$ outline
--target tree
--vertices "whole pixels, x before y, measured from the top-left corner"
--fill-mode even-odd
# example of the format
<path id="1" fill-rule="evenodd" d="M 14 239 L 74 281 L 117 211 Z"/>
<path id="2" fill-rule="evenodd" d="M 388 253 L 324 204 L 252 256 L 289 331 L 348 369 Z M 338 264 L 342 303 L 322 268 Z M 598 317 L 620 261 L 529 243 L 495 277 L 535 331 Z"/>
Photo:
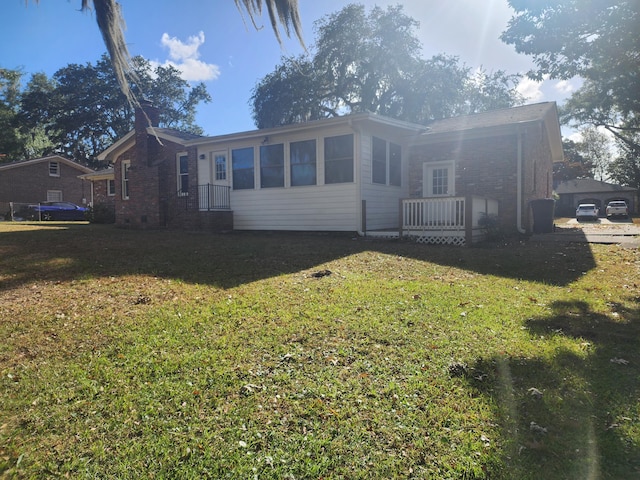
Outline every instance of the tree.
<path id="1" fill-rule="evenodd" d="M 98 26 L 104 40 L 117 82 L 130 103 L 138 104 L 136 93 L 130 89 L 130 84 L 138 81 L 137 72 L 131 60 L 123 30 L 124 20 L 119 3 L 115 0 L 81 0 L 81 7 L 83 11 L 89 9 L 92 4 Z M 240 11 L 245 10 L 255 26 L 255 16 L 262 13 L 263 2 L 266 5 L 271 24 L 278 41 L 280 41 L 279 25 L 283 26 L 287 35 L 290 36 L 292 27 L 301 44 L 303 43 L 297 0 L 255 0 L 233 0 Z"/>
<path id="2" fill-rule="evenodd" d="M 58 70 L 50 81 L 44 74 L 35 74 L 21 97 L 20 125 L 23 132 L 32 132 L 42 129 L 52 141 L 49 154 L 54 151 L 83 163 L 90 165 L 98 154 L 133 128 L 134 112 L 120 89 L 108 58 L 104 56 L 95 65 L 88 63 L 84 65 L 71 64 Z M 203 83 L 192 87 L 187 82 L 181 79 L 179 71 L 173 67 L 160 66 L 153 69 L 148 61 L 136 56 L 131 62 L 135 67 L 138 83 L 132 87 L 144 92 L 149 99 L 161 108 L 160 126 L 176 128 L 194 133 L 203 133 L 195 123 L 196 108 L 199 103 L 211 101 Z"/>
<path id="3" fill-rule="evenodd" d="M 562 162 L 553 163 L 553 175 L 554 185 L 566 181 L 575 179 L 592 178 L 592 166 L 588 160 L 584 158 L 579 151 L 579 147 L 577 143 L 571 140 L 563 139 L 563 146 L 564 158 Z"/>
<path id="4" fill-rule="evenodd" d="M 618 142 L 618 148 L 620 155 L 608 165 L 608 173 L 610 178 L 617 183 L 635 188 L 640 190 L 640 156 L 636 150 L 631 147 L 627 142 Z M 640 138 L 636 138 L 634 143 L 640 143 Z"/>
<path id="5" fill-rule="evenodd" d="M 576 146 L 578 151 L 586 160 L 591 166 L 594 178 L 603 181 L 607 178 L 607 172 L 609 164 L 611 160 L 611 142 L 608 136 L 594 127 L 587 127 L 580 131 L 582 139 Z"/>
<path id="6" fill-rule="evenodd" d="M 563 122 L 575 122 L 574 126 L 587 125 L 605 128 L 636 152 L 640 150 L 637 134 L 640 130 L 640 77 L 637 72 L 640 54 L 640 2 L 636 0 L 508 0 L 515 13 L 501 39 L 505 42 L 514 45 L 517 51 L 532 56 L 537 68 L 528 75 L 539 80 L 547 75 L 551 78 L 568 79 L 578 76 L 585 80 L 584 85 L 574 93 L 563 110 Z"/>
<path id="7" fill-rule="evenodd" d="M 422 123 L 433 119 L 516 105 L 523 101 L 515 89 L 519 77 L 501 71 L 490 74 L 482 70 L 475 72 L 460 63 L 457 57 L 439 54 L 426 61 L 420 57 L 420 41 L 414 33 L 418 23 L 403 13 L 402 6 L 391 6 L 384 10 L 376 6 L 367 14 L 363 5 L 351 4 L 336 13 L 328 15 L 316 22 L 317 41 L 314 55 L 284 58 L 274 72 L 264 77 L 253 90 L 251 100 L 254 121 L 259 129 L 296 122 L 336 116 L 348 113 L 371 112 L 409 121 Z"/>
<path id="8" fill-rule="evenodd" d="M 22 145 L 16 123 L 16 118 L 19 107 L 19 101 L 20 81 L 23 73 L 19 71 L 0 68 L 0 162 L 12 161 L 19 157 Z"/>

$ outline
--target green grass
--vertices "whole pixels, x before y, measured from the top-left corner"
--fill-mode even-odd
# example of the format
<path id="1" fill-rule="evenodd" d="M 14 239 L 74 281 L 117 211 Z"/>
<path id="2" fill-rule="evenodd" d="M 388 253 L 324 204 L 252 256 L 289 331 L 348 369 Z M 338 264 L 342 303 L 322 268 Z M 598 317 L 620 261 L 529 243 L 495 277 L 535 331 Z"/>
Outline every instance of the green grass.
<path id="1" fill-rule="evenodd" d="M 618 479 L 640 477 L 640 253 L 613 245 L 547 244 L 521 240 L 472 248 L 424 246 L 406 242 L 374 241 L 335 235 L 238 234 L 218 235 L 156 231 L 131 231 L 96 225 L 0 223 L 0 474 L 7 478 L 285 478 Z"/>

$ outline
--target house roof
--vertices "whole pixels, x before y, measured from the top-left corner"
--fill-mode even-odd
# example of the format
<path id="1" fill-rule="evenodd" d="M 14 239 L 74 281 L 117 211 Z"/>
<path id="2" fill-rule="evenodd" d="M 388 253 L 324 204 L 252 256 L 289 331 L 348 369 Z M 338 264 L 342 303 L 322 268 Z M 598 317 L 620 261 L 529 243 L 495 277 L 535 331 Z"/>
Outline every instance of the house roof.
<path id="1" fill-rule="evenodd" d="M 571 194 L 594 193 L 625 192 L 631 192 L 637 190 L 631 187 L 628 187 L 587 178 L 588 179 L 574 179 L 560 183 L 555 190 L 557 194 Z"/>
<path id="2" fill-rule="evenodd" d="M 348 125 L 353 126 L 368 124 L 374 124 L 395 130 L 398 134 L 407 135 L 419 132 L 424 129 L 423 125 L 416 124 L 395 119 L 367 112 L 347 115 L 276 127 L 246 131 L 216 136 L 203 137 L 187 142 L 187 145 L 196 145 L 214 143 L 220 143 L 235 140 L 268 137 L 274 135 L 280 135 L 292 132 L 298 132 L 330 126 Z"/>
<path id="3" fill-rule="evenodd" d="M 160 141 L 164 140 L 183 145 L 188 141 L 200 138 L 205 138 L 198 135 L 169 128 L 147 127 L 147 133 L 159 139 Z M 124 136 L 108 148 L 98 155 L 97 160 L 102 161 L 109 160 L 118 156 L 119 154 L 128 149 L 135 143 L 135 130 L 131 130 Z"/>
<path id="4" fill-rule="evenodd" d="M 84 180 L 94 181 L 110 179 L 114 179 L 114 169 L 112 168 L 105 169 L 81 175 L 78 177 Z"/>
<path id="5" fill-rule="evenodd" d="M 40 163 L 52 161 L 62 163 L 83 173 L 89 173 L 95 171 L 90 168 L 58 155 L 49 156 L 33 159 L 25 160 L 4 164 L 0 164 L 0 171 L 23 167 Z"/>
<path id="6" fill-rule="evenodd" d="M 563 160 L 562 142 L 556 102 L 543 102 L 539 103 L 495 110 L 474 114 L 437 120 L 428 124 L 420 134 L 415 137 L 414 144 L 430 143 L 444 141 L 455 138 L 486 135 L 497 134 L 507 131 L 513 132 L 524 126 L 539 123 L 543 124 L 547 132 L 554 162 L 559 162 Z"/>
<path id="7" fill-rule="evenodd" d="M 378 125 L 394 131 L 397 136 L 411 139 L 413 144 L 421 144 L 474 135 L 496 135 L 504 131 L 516 132 L 518 128 L 531 124 L 540 123 L 546 128 L 554 161 L 562 161 L 563 157 L 561 137 L 557 111 L 555 102 L 540 103 L 433 121 L 427 126 L 403 121 L 367 112 L 265 129 L 247 131 L 215 136 L 199 136 L 172 129 L 147 127 L 147 134 L 156 136 L 160 141 L 165 140 L 185 146 L 194 146 L 265 137 L 331 126 L 347 125 L 355 127 L 363 125 Z M 132 130 L 126 135 L 98 156 L 98 161 L 110 160 L 133 145 L 135 141 L 135 132 Z"/>

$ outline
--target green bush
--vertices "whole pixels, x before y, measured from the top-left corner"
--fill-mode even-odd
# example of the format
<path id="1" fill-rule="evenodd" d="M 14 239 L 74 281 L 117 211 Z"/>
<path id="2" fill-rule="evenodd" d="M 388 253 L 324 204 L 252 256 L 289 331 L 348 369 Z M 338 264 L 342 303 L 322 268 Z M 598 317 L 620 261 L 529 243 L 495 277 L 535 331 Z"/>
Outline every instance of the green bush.
<path id="1" fill-rule="evenodd" d="M 93 206 L 88 208 L 87 214 L 87 220 L 92 223 L 104 224 L 115 223 L 115 208 L 112 206 L 104 204 L 97 204 Z"/>

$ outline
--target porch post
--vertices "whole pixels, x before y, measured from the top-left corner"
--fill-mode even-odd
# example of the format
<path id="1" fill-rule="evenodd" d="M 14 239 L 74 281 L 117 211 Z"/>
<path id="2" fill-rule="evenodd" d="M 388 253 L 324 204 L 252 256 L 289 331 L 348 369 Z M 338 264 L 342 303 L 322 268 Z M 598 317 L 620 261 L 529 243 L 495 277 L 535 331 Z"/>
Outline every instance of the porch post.
<path id="1" fill-rule="evenodd" d="M 399 221 L 398 229 L 399 233 L 399 238 L 402 239 L 403 235 L 403 225 L 404 221 L 403 214 L 404 216 L 403 205 L 403 198 L 399 199 L 399 213 L 398 217 Z"/>
<path id="2" fill-rule="evenodd" d="M 472 245 L 473 237 L 473 201 L 471 196 L 467 195 L 465 198 L 465 205 L 464 210 L 465 214 L 464 222 L 465 220 L 465 245 L 469 247 Z"/>

